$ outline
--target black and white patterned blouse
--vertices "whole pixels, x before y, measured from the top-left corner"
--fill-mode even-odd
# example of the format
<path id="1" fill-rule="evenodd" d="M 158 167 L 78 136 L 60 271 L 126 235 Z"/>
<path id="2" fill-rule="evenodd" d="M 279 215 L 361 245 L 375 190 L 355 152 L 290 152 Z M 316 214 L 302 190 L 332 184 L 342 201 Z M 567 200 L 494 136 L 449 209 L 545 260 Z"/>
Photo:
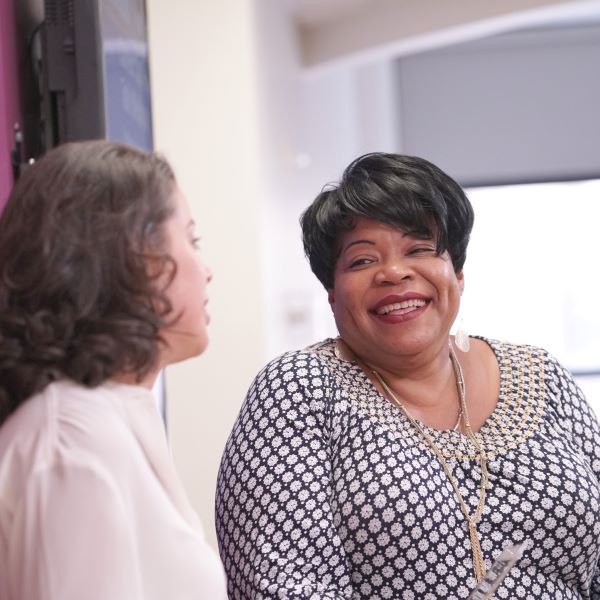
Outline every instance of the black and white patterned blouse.
<path id="1" fill-rule="evenodd" d="M 382 396 L 358 366 L 337 357 L 332 339 L 302 351 L 288 353 L 266 365 L 252 385 L 227 444 L 220 469 L 217 493 L 217 531 L 231 599 L 465 599 L 475 586 L 468 529 L 455 494 L 438 460 L 399 410 Z M 495 352 L 500 369 L 500 393 L 497 407 L 476 435 L 488 455 L 489 483 L 484 512 L 478 526 L 487 569 L 505 547 L 528 539 L 526 551 L 496 592 L 494 598 L 565 599 L 600 598 L 600 427 L 569 373 L 542 349 L 486 340 Z M 472 513 L 476 508 L 480 482 L 479 460 L 466 435 L 453 430 L 441 431 L 424 427 L 442 449 Z"/>

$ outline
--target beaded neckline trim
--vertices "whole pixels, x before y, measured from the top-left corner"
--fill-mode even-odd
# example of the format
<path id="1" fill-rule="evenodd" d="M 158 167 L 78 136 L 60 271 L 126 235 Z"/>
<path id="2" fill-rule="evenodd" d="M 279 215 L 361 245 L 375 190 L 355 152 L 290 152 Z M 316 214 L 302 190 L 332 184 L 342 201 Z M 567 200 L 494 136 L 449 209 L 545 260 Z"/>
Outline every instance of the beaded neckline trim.
<path id="1" fill-rule="evenodd" d="M 500 390 L 497 406 L 483 425 L 475 434 L 477 441 L 484 449 L 488 457 L 505 453 L 530 437 L 538 428 L 545 406 L 544 365 L 542 358 L 533 352 L 531 347 L 514 345 L 479 337 L 488 344 L 496 355 L 500 372 Z M 407 420 L 375 387 L 363 371 L 352 359 L 351 354 L 333 339 L 309 348 L 314 352 L 337 362 L 339 367 L 332 371 L 350 402 L 373 421 L 400 436 L 415 435 L 414 429 Z M 438 430 L 422 425 L 438 446 L 446 459 L 473 460 L 478 458 L 478 453 L 464 434 L 453 430 Z"/>

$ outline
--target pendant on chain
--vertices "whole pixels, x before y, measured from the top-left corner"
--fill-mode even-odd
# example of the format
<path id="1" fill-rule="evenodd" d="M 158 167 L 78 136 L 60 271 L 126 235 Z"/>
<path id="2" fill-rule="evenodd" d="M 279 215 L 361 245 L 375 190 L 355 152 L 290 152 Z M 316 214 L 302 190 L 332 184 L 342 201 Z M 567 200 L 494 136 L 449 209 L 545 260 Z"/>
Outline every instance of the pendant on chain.
<path id="1" fill-rule="evenodd" d="M 484 578 L 486 573 L 484 560 L 482 550 L 480 545 L 479 538 L 475 523 L 471 520 L 469 520 L 469 528 L 470 540 L 473 557 L 473 565 L 476 579 L 479 584 Z"/>
<path id="2" fill-rule="evenodd" d="M 481 465 L 481 483 L 477 510 L 471 515 L 465 503 L 457 483 L 454 479 L 442 452 L 436 445 L 432 439 L 405 407 L 396 395 L 394 391 L 378 372 L 374 369 L 370 369 L 373 374 L 392 403 L 400 409 L 428 447 L 438 459 L 447 478 L 455 492 L 462 512 L 467 521 L 473 558 L 473 567 L 476 580 L 478 584 L 485 578 L 486 572 L 485 563 L 480 543 L 476 525 L 482 514 L 484 508 L 488 477 L 485 451 L 481 446 L 471 428 L 466 402 L 466 387 L 461 366 L 450 343 L 450 357 L 456 378 L 456 382 L 459 395 L 460 405 L 458 420 L 454 428 L 456 430 L 462 419 L 469 439 L 478 451 Z M 368 373 L 368 368 L 359 361 L 359 365 Z"/>

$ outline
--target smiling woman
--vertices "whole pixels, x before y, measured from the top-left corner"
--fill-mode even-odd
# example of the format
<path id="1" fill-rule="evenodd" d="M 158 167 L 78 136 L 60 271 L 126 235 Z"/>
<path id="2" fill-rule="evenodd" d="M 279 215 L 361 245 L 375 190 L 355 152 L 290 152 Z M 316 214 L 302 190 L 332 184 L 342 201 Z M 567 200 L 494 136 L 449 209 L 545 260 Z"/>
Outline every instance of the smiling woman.
<path id="1" fill-rule="evenodd" d="M 600 594 L 600 426 L 568 372 L 543 349 L 478 337 L 450 336 L 466 280 L 463 267 L 474 214 L 465 193 L 450 177 L 422 158 L 375 153 L 357 159 L 347 168 L 339 185 L 321 192 L 302 217 L 304 244 L 313 271 L 325 287 L 340 336 L 279 357 L 267 365 L 253 382 L 225 450 L 219 476 L 217 503 L 217 530 L 231 598 L 453 599 L 467 598 L 505 549 L 514 546 L 524 555 L 497 588 L 498 597 L 583 599 Z"/>

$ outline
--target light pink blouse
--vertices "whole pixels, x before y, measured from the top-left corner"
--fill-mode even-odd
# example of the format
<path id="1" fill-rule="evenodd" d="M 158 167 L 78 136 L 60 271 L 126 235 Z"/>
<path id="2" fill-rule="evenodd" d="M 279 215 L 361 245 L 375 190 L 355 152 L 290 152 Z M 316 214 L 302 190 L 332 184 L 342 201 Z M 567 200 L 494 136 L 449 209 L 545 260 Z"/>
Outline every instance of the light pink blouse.
<path id="1" fill-rule="evenodd" d="M 109 383 L 92 390 L 64 380 L 52 384 L 22 405 L 0 428 L 0 600 L 221 600 L 226 598 L 223 570 L 217 556 L 204 539 L 200 524 L 187 499 L 173 466 L 162 423 L 151 393 L 140 387 Z"/>

